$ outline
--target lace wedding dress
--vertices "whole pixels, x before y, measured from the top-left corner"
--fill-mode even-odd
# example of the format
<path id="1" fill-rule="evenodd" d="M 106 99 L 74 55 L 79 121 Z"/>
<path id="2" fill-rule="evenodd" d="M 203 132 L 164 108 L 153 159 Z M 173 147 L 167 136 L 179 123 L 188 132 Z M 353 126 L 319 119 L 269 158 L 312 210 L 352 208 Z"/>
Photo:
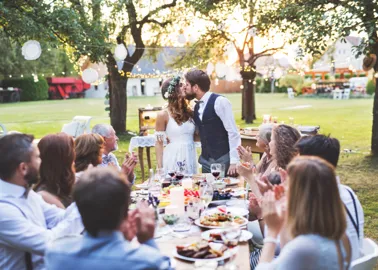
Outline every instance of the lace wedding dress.
<path id="1" fill-rule="evenodd" d="M 196 150 L 194 142 L 194 137 L 195 127 L 194 122 L 190 120 L 180 125 L 169 115 L 169 120 L 166 128 L 165 135 L 169 141 L 164 150 L 163 155 L 163 166 L 166 172 L 169 170 L 177 170 L 178 162 L 185 163 L 185 173 L 190 174 L 197 174 L 197 159 Z"/>

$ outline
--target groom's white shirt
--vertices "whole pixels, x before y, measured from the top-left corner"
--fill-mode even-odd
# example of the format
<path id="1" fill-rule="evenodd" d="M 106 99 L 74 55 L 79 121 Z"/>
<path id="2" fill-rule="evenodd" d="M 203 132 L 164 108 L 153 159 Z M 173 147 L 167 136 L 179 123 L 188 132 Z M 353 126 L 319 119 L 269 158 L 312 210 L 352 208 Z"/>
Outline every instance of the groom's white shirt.
<path id="1" fill-rule="evenodd" d="M 224 127 L 228 133 L 229 140 L 230 156 L 230 164 L 236 164 L 239 160 L 238 151 L 237 153 L 237 148 L 241 143 L 240 133 L 239 132 L 235 122 L 232 110 L 232 106 L 229 100 L 222 96 L 219 96 L 215 101 L 214 108 L 216 113 L 223 123 Z M 207 91 L 201 99 L 200 98 L 201 103 L 199 103 L 199 108 L 198 112 L 200 120 L 202 121 L 203 112 L 212 93 Z"/>

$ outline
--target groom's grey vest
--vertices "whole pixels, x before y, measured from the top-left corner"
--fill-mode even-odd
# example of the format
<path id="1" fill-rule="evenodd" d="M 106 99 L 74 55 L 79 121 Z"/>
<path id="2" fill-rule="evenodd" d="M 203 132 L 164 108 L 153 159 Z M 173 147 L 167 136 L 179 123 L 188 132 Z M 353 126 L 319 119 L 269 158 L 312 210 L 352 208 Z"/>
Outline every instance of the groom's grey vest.
<path id="1" fill-rule="evenodd" d="M 223 123 L 216 113 L 214 108 L 215 102 L 219 95 L 212 93 L 208 101 L 202 116 L 202 122 L 200 119 L 198 113 L 199 107 L 199 103 L 196 104 L 194 111 L 194 119 L 195 123 L 199 130 L 201 140 L 202 150 L 201 156 L 207 160 L 211 158 L 215 159 L 215 160 L 230 152 L 229 144 L 228 133 L 224 127 Z"/>

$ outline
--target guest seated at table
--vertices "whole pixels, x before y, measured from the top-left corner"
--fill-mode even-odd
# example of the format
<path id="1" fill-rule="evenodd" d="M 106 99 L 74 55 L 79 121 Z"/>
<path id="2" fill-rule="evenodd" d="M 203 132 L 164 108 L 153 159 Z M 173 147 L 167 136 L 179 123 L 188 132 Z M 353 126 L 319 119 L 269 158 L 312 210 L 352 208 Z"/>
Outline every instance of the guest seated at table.
<path id="1" fill-rule="evenodd" d="M 269 144 L 271 140 L 271 136 L 272 132 L 273 124 L 264 124 L 259 126 L 259 132 L 255 139 L 257 139 L 256 146 L 264 150 L 264 153 L 259 162 L 255 166 L 253 161 L 251 147 L 244 148 L 241 144 L 238 148 L 238 153 L 241 160 L 251 163 L 252 166 L 256 168 L 256 173 L 262 176 L 266 175 L 270 173 L 272 169 L 276 169 L 277 165 L 270 152 Z"/>
<path id="2" fill-rule="evenodd" d="M 72 201 L 71 193 L 73 185 L 75 182 L 75 171 L 74 167 L 75 153 L 74 139 L 65 133 L 59 133 L 57 134 L 51 134 L 44 137 L 39 141 L 38 146 L 40 153 L 41 163 L 39 172 L 40 176 L 40 180 L 34 188 L 35 191 L 38 192 L 47 203 L 56 205 L 58 207 L 63 209 L 69 206 Z"/>
<path id="3" fill-rule="evenodd" d="M 153 209 L 143 204 L 139 205 L 137 209 L 132 212 L 128 211 L 130 200 L 130 187 L 123 175 L 108 168 L 95 168 L 84 173 L 80 181 L 76 183 L 73 196 L 78 206 L 86 231 L 83 236 L 72 237 L 58 240 L 53 243 L 47 252 L 45 260 L 48 269 L 53 270 L 64 269 L 78 269 L 83 270 L 110 269 L 114 270 L 121 269 L 171 269 L 169 258 L 161 255 L 154 240 L 155 216 Z M 129 242 L 135 235 L 141 245 L 137 248 Z"/>
<path id="4" fill-rule="evenodd" d="M 112 152 L 118 149 L 118 142 L 119 138 L 117 137 L 115 132 L 112 126 L 108 124 L 96 124 L 92 129 L 92 133 L 101 135 L 104 140 L 104 151 L 102 155 L 102 163 L 97 166 L 101 167 L 114 166 L 119 170 L 124 172 L 127 176 L 130 183 L 134 183 L 135 180 L 134 169 L 137 163 L 137 159 L 135 155 L 131 154 L 131 155 L 127 153 L 121 167 L 116 157 Z"/>
<path id="5" fill-rule="evenodd" d="M 23 134 L 4 135 L 0 140 L 0 190 L 0 267 L 2 270 L 19 269 L 45 269 L 43 257 L 45 253 L 46 245 L 51 241 L 59 237 L 76 234 L 80 234 L 84 228 L 82 224 L 80 215 L 74 203 L 69 206 L 67 210 L 63 210 L 45 202 L 40 195 L 33 191 L 30 187 L 38 181 L 38 173 L 41 161 L 39 155 L 39 151 L 37 146 L 33 144 L 34 136 Z"/>
<path id="6" fill-rule="evenodd" d="M 338 186 L 341 199 L 347 212 L 347 229 L 346 231 L 351 242 L 352 250 L 352 261 L 360 257 L 360 250 L 362 247 L 362 241 L 364 237 L 364 215 L 362 206 L 358 198 L 351 188 L 348 186 L 341 184 L 338 175 L 337 178 Z M 322 158 L 329 162 L 336 168 L 338 163 L 340 151 L 340 144 L 338 139 L 323 135 L 316 135 L 312 136 L 304 137 L 297 142 L 296 147 L 301 156 L 317 156 Z"/>
<path id="7" fill-rule="evenodd" d="M 90 168 L 95 167 L 102 163 L 102 157 L 104 150 L 104 140 L 101 135 L 95 134 L 83 134 L 76 138 L 75 143 L 75 148 L 76 156 L 75 163 L 76 177 L 76 181 L 79 180 L 84 171 Z"/>
<path id="8" fill-rule="evenodd" d="M 256 269 L 288 269 L 292 270 L 301 269 L 336 269 L 349 269 L 351 258 L 351 246 L 346 233 L 346 216 L 340 196 L 334 168 L 330 163 L 317 157 L 297 157 L 288 165 L 288 189 L 286 198 L 282 196 L 282 192 L 266 191 L 262 203 L 262 214 L 268 228 L 264 241 L 264 245 L 259 263 Z M 280 232 L 281 236 L 281 243 L 286 242 L 282 239 L 283 234 L 288 241 L 282 249 L 278 257 L 274 260 L 274 255 Z"/>

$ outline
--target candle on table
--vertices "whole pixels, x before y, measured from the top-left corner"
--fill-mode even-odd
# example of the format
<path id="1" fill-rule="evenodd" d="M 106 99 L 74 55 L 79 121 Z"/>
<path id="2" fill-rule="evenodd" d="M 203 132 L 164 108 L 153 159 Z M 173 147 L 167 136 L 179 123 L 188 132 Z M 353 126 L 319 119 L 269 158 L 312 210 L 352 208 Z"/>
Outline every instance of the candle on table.
<path id="1" fill-rule="evenodd" d="M 184 188 L 182 187 L 175 187 L 170 190 L 170 198 L 171 204 L 172 206 L 176 206 L 178 209 L 178 214 L 183 214 L 185 213 L 184 194 Z"/>
<path id="2" fill-rule="evenodd" d="M 182 186 L 185 190 L 185 188 L 188 189 L 192 189 L 193 185 L 193 180 L 190 178 L 186 178 L 182 180 Z"/>

